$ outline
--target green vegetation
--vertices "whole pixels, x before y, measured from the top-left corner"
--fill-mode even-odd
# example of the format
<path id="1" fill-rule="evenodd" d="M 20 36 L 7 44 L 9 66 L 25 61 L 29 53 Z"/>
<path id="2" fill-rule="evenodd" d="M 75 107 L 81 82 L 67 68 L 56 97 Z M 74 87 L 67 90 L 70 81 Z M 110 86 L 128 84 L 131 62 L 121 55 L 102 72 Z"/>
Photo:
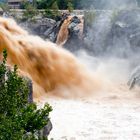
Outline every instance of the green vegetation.
<path id="1" fill-rule="evenodd" d="M 6 65 L 7 52 L 4 49 L 3 54 L 4 57 L 2 62 L 0 65 L 0 140 L 44 140 L 48 138 L 41 138 L 39 134 L 39 131 L 45 126 L 46 126 L 49 120 L 49 112 L 52 111 L 51 105 L 47 104 L 41 109 L 37 109 L 37 105 L 34 103 L 29 103 L 28 99 L 29 95 L 29 88 L 27 82 L 25 79 L 18 76 L 17 71 L 17 66 L 15 65 L 13 70 L 9 69 Z"/>
<path id="2" fill-rule="evenodd" d="M 61 14 L 60 14 L 58 6 L 56 2 L 54 2 L 51 9 L 47 8 L 46 10 L 45 8 L 45 12 L 43 14 L 44 17 L 51 18 L 56 20 L 59 19 L 59 18 Z"/>
<path id="3" fill-rule="evenodd" d="M 38 10 L 35 8 L 37 7 L 35 7 L 31 4 L 27 2 L 26 2 L 22 5 L 25 7 L 25 11 L 23 13 L 23 20 L 32 19 L 32 21 L 37 14 L 38 14 Z"/>
<path id="4" fill-rule="evenodd" d="M 0 3 L 0 6 L 4 12 L 8 12 L 9 11 L 9 7 L 7 3 Z"/>
<path id="5" fill-rule="evenodd" d="M 74 9 L 75 9 L 78 3 L 76 2 L 79 0 L 34 0 L 32 5 L 38 9 L 53 9 L 53 8 L 55 4 L 55 9 L 57 6 L 57 9 L 71 9 L 69 8 Z M 30 4 L 29 2 L 25 1 L 21 4 L 21 8 L 23 9 L 27 9 L 26 8 L 25 4 L 26 6 L 28 2 Z"/>
<path id="6" fill-rule="evenodd" d="M 72 2 L 69 1 L 67 5 L 67 10 L 68 8 L 69 12 L 72 12 L 74 10 L 74 6 L 73 6 Z"/>
<path id="7" fill-rule="evenodd" d="M 22 3 L 29 3 L 31 4 L 38 9 L 51 9 L 52 6 L 54 2 L 56 2 L 58 6 L 58 8 L 62 10 L 63 9 L 70 9 L 68 8 L 72 6 L 73 9 L 86 9 L 84 8 L 88 9 L 92 6 L 93 7 L 96 9 L 101 9 L 105 8 L 104 6 L 106 5 L 107 6 L 109 1 L 111 0 L 32 0 L 32 3 L 31 3 L 28 1 L 24 0 L 24 2 Z M 133 0 L 133 1 L 138 3 L 138 6 L 140 6 L 140 0 Z M 7 3 L 7 0 L 0 0 L 0 3 Z M 23 8 L 25 8 L 24 5 L 25 4 L 21 4 L 21 8 L 25 9 Z"/>

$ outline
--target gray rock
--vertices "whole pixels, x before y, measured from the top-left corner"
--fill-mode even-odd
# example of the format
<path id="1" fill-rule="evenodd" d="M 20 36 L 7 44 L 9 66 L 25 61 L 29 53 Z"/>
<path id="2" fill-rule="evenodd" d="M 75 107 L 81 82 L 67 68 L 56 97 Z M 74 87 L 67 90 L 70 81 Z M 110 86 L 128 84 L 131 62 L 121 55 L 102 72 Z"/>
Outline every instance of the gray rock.
<path id="1" fill-rule="evenodd" d="M 76 16 L 74 16 L 71 21 L 72 23 L 76 23 L 77 24 L 81 23 L 80 19 Z"/>
<path id="2" fill-rule="evenodd" d="M 79 25 L 81 22 L 81 20 L 76 16 L 74 16 L 71 20 L 71 22 L 68 26 L 69 36 L 67 41 L 64 46 L 65 48 L 73 52 L 77 51 L 77 50 L 81 49 L 82 45 L 83 47 L 83 42 L 80 38 L 80 34 L 78 33 L 80 33 L 80 29 Z"/>
<path id="3" fill-rule="evenodd" d="M 49 120 L 47 124 L 43 129 L 43 136 L 46 137 L 50 134 L 50 132 L 52 129 L 52 124 L 50 120 Z"/>
<path id="4" fill-rule="evenodd" d="M 29 20 L 24 22 L 20 22 L 20 26 L 21 26 L 26 29 L 31 33 L 38 35 L 42 37 L 44 37 L 44 33 L 46 30 L 50 30 L 51 29 L 55 26 L 56 22 L 55 20 L 47 18 L 43 18 L 40 17 L 36 18 L 33 20 Z"/>
<path id="5" fill-rule="evenodd" d="M 68 29 L 69 31 L 77 34 L 78 35 L 77 33 L 80 31 L 79 27 L 77 25 L 82 22 L 80 20 L 77 16 L 74 16 L 71 20 L 71 22 L 68 27 Z"/>
<path id="6" fill-rule="evenodd" d="M 53 31 L 53 27 L 50 28 L 49 28 L 44 32 L 44 36 L 46 37 L 50 36 L 48 35 L 51 34 Z"/>
<path id="7" fill-rule="evenodd" d="M 130 90 L 133 89 L 136 85 L 139 86 L 140 86 L 140 66 L 139 66 L 135 68 L 132 73 L 127 84 L 128 85 Z"/>
<path id="8" fill-rule="evenodd" d="M 61 17 L 61 19 L 55 23 L 52 27 L 47 29 L 44 33 L 45 38 L 46 38 L 53 42 L 56 42 L 57 38 L 57 36 L 61 27 L 61 26 L 66 18 L 67 18 L 68 15 L 67 14 L 63 14 Z"/>
<path id="9" fill-rule="evenodd" d="M 63 22 L 64 21 L 60 21 L 56 22 L 56 24 L 52 27 L 47 29 L 44 33 L 45 38 L 49 39 L 50 41 L 55 42 L 59 31 L 61 26 Z"/>

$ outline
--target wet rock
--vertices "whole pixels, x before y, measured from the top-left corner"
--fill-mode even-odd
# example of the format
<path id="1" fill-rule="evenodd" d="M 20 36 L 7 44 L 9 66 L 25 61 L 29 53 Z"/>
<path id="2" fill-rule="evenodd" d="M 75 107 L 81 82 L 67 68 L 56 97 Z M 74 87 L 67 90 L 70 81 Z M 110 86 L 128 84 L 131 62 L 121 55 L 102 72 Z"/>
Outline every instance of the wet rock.
<path id="1" fill-rule="evenodd" d="M 71 23 L 73 23 L 77 24 L 81 23 L 80 19 L 76 16 L 75 16 L 71 19 Z"/>
<path id="2" fill-rule="evenodd" d="M 135 68 L 132 73 L 127 84 L 128 85 L 130 90 L 134 88 L 136 85 L 140 86 L 140 66 L 139 66 Z"/>
<path id="3" fill-rule="evenodd" d="M 42 37 L 44 37 L 44 33 L 45 31 L 54 27 L 56 23 L 56 21 L 52 19 L 39 17 L 40 18 L 36 18 L 33 20 L 29 20 L 24 22 L 20 22 L 20 26 L 24 27 L 26 29 L 31 33 L 38 35 Z"/>
<path id="4" fill-rule="evenodd" d="M 49 136 L 51 129 L 52 131 L 52 124 L 50 120 L 49 120 L 47 124 L 42 130 L 43 134 L 42 132 L 43 136 L 44 137 L 48 137 L 48 134 Z"/>
<path id="5" fill-rule="evenodd" d="M 47 29 L 44 33 L 45 38 L 48 39 L 53 42 L 56 42 L 57 38 L 57 36 L 61 27 L 61 26 L 66 18 L 67 18 L 69 14 L 62 14 L 62 17 L 61 15 L 60 20 L 55 23 L 52 27 Z"/>
<path id="6" fill-rule="evenodd" d="M 48 138 L 48 134 L 49 136 L 51 129 L 52 131 L 52 124 L 50 120 L 49 121 L 46 117 L 46 120 L 48 120 L 48 122 L 46 126 L 41 130 L 39 132 L 38 131 L 36 135 L 38 135 L 40 139 Z"/>
<path id="7" fill-rule="evenodd" d="M 59 21 L 52 27 L 47 29 L 44 33 L 45 38 L 49 39 L 50 41 L 55 42 L 59 31 L 61 26 L 63 22 L 64 21 Z"/>
<path id="8" fill-rule="evenodd" d="M 82 22 L 80 20 L 77 16 L 74 16 L 71 20 L 71 22 L 68 27 L 68 29 L 70 33 L 70 35 L 74 34 L 77 35 L 78 35 L 78 34 L 80 31 L 80 29 L 77 25 Z"/>
<path id="9" fill-rule="evenodd" d="M 73 16 L 69 25 L 68 24 L 68 28 L 69 34 L 68 39 L 65 44 L 64 47 L 73 52 L 78 50 L 82 48 L 80 47 L 82 47 L 84 42 L 82 41 L 81 34 L 82 31 L 81 30 L 83 30 L 83 28 L 81 29 L 81 27 L 79 26 L 81 23 L 81 21 L 79 17 L 78 16 L 74 16 L 74 18 Z"/>

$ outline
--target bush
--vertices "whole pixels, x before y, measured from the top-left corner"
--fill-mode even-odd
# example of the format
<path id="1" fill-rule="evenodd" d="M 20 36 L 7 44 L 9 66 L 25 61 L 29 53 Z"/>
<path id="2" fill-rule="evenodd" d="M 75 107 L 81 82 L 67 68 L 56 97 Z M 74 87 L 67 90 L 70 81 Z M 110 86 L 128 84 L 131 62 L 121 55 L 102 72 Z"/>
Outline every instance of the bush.
<path id="1" fill-rule="evenodd" d="M 44 17 L 51 18 L 56 20 L 59 19 L 59 18 L 61 15 L 59 11 L 59 9 L 56 1 L 52 4 L 51 9 L 47 8 L 48 9 L 45 9 Z"/>
<path id="2" fill-rule="evenodd" d="M 25 6 L 25 11 L 23 13 L 23 19 L 28 20 L 28 19 L 32 19 L 38 14 L 38 10 L 31 4 L 30 3 L 26 3 Z"/>
<path id="3" fill-rule="evenodd" d="M 8 4 L 6 3 L 0 3 L 0 7 L 2 8 L 3 12 L 9 12 L 9 8 L 10 9 Z"/>
<path id="4" fill-rule="evenodd" d="M 36 140 L 41 139 L 39 135 L 39 131 L 45 126 L 46 126 L 49 120 L 49 114 L 52 109 L 50 105 L 49 104 L 45 104 L 44 108 L 40 109 L 37 109 L 37 105 L 36 104 L 32 102 L 28 103 L 29 91 L 27 80 L 17 75 L 17 66 L 15 65 L 13 70 L 9 69 L 6 65 L 6 63 L 7 53 L 5 49 L 3 52 L 3 57 L 4 57 L 2 62 L 0 65 L 0 140 Z"/>
<path id="5" fill-rule="evenodd" d="M 20 5 L 20 9 L 26 9 L 26 6 L 30 4 L 29 1 L 27 1 L 23 0 Z"/>
<path id="6" fill-rule="evenodd" d="M 68 12 L 73 12 L 74 8 L 73 4 L 70 2 L 68 2 L 67 6 L 69 7 L 67 9 L 70 11 Z"/>

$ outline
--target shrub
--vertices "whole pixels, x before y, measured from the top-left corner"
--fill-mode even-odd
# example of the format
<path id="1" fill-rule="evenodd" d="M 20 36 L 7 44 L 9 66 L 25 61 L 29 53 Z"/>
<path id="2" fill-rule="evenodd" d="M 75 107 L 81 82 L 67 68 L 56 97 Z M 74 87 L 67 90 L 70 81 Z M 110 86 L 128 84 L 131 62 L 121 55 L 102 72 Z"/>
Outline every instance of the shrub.
<path id="1" fill-rule="evenodd" d="M 70 2 L 68 2 L 67 7 L 69 8 L 66 8 L 70 11 L 68 12 L 73 12 L 74 8 L 73 4 Z"/>
<path id="2" fill-rule="evenodd" d="M 38 14 L 38 10 L 31 4 L 30 3 L 26 3 L 25 7 L 25 11 L 23 13 L 23 19 L 28 20 L 28 19 L 32 19 Z"/>
<path id="3" fill-rule="evenodd" d="M 0 3 L 0 7 L 2 8 L 3 12 L 9 12 L 9 8 L 10 9 L 8 4 L 6 3 Z"/>
<path id="4" fill-rule="evenodd" d="M 21 10 L 22 9 L 25 9 L 27 5 L 31 4 L 28 2 L 30 1 L 23 0 L 20 5 Z"/>
<path id="5" fill-rule="evenodd" d="M 44 17 L 51 18 L 56 20 L 59 19 L 59 18 L 61 15 L 59 11 L 59 10 L 56 0 L 51 6 L 51 10 L 50 8 L 46 8 L 45 10 Z"/>
<path id="6" fill-rule="evenodd" d="M 53 110 L 49 104 L 45 104 L 44 108 L 40 109 L 37 109 L 37 105 L 36 104 L 32 102 L 28 102 L 29 93 L 29 89 L 27 84 L 27 80 L 24 80 L 26 79 L 19 76 L 18 77 L 17 70 L 17 66 L 15 65 L 13 70 L 12 70 L 6 66 L 6 63 L 7 53 L 5 49 L 3 52 L 3 60 L 0 65 L 0 140 L 36 140 L 41 139 L 38 133 L 45 126 L 46 126 L 49 120 L 49 112 Z"/>

